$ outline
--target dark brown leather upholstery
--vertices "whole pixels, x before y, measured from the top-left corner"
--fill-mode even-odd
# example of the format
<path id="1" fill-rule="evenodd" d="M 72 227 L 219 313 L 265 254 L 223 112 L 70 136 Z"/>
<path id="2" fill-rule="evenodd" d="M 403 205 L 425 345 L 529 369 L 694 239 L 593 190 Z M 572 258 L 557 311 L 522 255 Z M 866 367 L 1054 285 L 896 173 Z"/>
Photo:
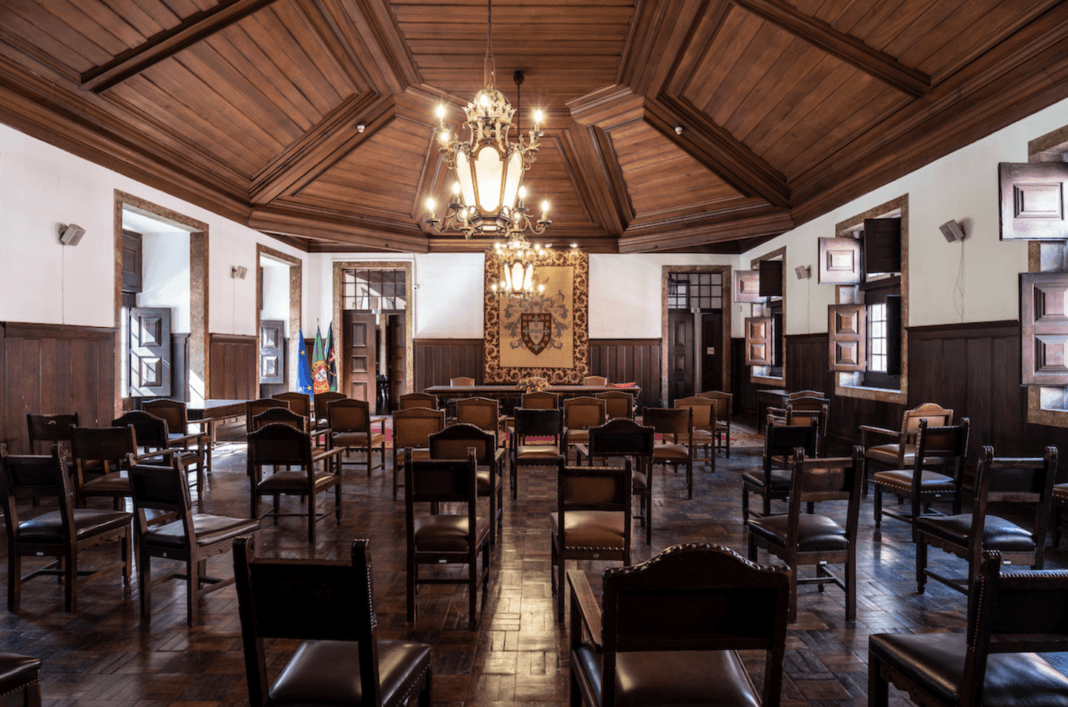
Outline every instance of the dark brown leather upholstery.
<path id="1" fill-rule="evenodd" d="M 116 529 L 121 529 L 129 525 L 131 515 L 125 512 L 88 509 L 73 509 L 73 516 L 76 539 L 81 540 Z M 62 543 L 66 535 L 62 511 L 50 511 L 19 524 L 16 535 L 18 541 L 28 543 Z"/>
<path id="2" fill-rule="evenodd" d="M 231 540 L 236 537 L 247 535 L 259 530 L 259 521 L 203 514 L 192 514 L 192 520 L 198 545 L 207 546 L 220 542 Z M 188 544 L 184 523 L 180 519 L 154 528 L 144 538 L 153 545 L 184 547 Z"/>
<path id="3" fill-rule="evenodd" d="M 849 545 L 846 530 L 833 519 L 825 516 L 802 514 L 798 519 L 797 547 L 800 552 L 846 551 Z M 751 519 L 748 526 L 750 532 L 769 540 L 784 544 L 787 540 L 787 528 L 790 516 L 783 514 Z"/>
<path id="4" fill-rule="evenodd" d="M 469 525 L 467 517 L 451 515 L 433 515 L 416 518 L 414 534 L 416 544 L 421 550 L 448 552 L 464 552 L 468 550 Z M 488 519 L 479 519 L 476 525 L 475 535 L 476 545 L 481 545 L 489 531 L 490 523 Z"/>
<path id="5" fill-rule="evenodd" d="M 893 470 L 878 472 L 872 477 L 874 481 L 881 484 L 890 490 L 895 489 L 910 491 L 912 487 L 913 475 L 912 470 Z M 938 492 L 938 491 L 951 492 L 955 491 L 955 484 L 953 478 L 936 472 L 928 471 L 921 471 L 921 489 L 925 491 Z"/>
<path id="6" fill-rule="evenodd" d="M 890 465 L 896 465 L 900 456 L 904 466 L 911 466 L 915 457 L 916 446 L 911 444 L 906 444 L 902 455 L 900 448 L 900 444 L 891 444 L 877 445 L 869 448 L 866 452 L 866 457 L 871 460 L 878 461 Z"/>
<path id="7" fill-rule="evenodd" d="M 621 551 L 625 545 L 623 514 L 609 511 L 575 511 L 565 514 L 566 521 L 565 532 L 567 549 L 597 550 L 597 549 Z M 551 530 L 554 536 L 559 536 L 559 522 L 558 513 L 550 513 Z"/>
<path id="8" fill-rule="evenodd" d="M 783 491 L 788 492 L 791 484 L 791 474 L 789 470 L 783 469 L 773 469 L 770 473 L 770 484 L 767 485 L 774 491 Z M 752 484 L 764 486 L 764 480 L 761 475 L 755 474 L 751 472 L 745 472 L 743 475 L 743 480 Z"/>
<path id="9" fill-rule="evenodd" d="M 556 466 L 556 456 L 566 453 L 567 446 L 564 440 L 563 423 L 563 413 L 555 407 L 557 400 L 555 394 L 542 394 L 532 393 L 524 396 L 524 401 L 530 400 L 532 407 L 523 406 L 514 410 L 514 423 L 510 449 L 510 483 L 513 500 L 518 498 L 518 466 Z"/>
<path id="10" fill-rule="evenodd" d="M 1012 552 L 1023 552 L 1034 551 L 1036 545 L 1031 536 L 1031 532 L 999 517 L 987 515 L 985 519 L 985 525 L 982 540 L 982 544 L 985 549 Z M 971 540 L 972 514 L 962 514 L 954 516 L 921 516 L 915 521 L 916 528 L 948 540 L 964 539 L 967 543 Z"/>
<path id="11" fill-rule="evenodd" d="M 25 691 L 23 704 L 29 707 L 41 707 L 41 698 L 39 680 L 40 676 L 41 660 L 36 658 L 6 651 L 0 651 L 0 696 L 6 696 L 21 691 Z"/>
<path id="12" fill-rule="evenodd" d="M 515 453 L 516 458 L 525 460 L 532 459 L 541 459 L 554 461 L 556 457 L 560 455 L 560 448 L 556 445 L 533 445 L 528 444 L 517 446 Z"/>

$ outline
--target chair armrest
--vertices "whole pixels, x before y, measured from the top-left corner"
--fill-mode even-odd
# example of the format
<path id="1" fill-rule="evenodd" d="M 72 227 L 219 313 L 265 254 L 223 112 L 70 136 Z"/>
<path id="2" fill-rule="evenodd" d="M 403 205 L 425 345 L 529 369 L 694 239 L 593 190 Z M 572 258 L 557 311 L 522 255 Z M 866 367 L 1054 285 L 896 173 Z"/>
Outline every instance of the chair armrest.
<path id="1" fill-rule="evenodd" d="M 573 613 L 578 611 L 583 622 L 589 633 L 591 641 L 599 651 L 603 650 L 601 619 L 601 613 L 584 571 L 580 570 L 570 570 L 566 573 L 571 595 L 571 609 Z"/>
<path id="2" fill-rule="evenodd" d="M 884 428 L 866 425 L 860 425 L 859 429 L 861 433 L 861 444 L 866 450 L 869 445 L 867 441 L 869 435 L 880 435 L 900 439 L 901 432 Z"/>
<path id="3" fill-rule="evenodd" d="M 589 453 L 588 446 L 584 444 L 575 444 L 576 454 L 576 459 L 580 462 L 583 457 L 588 457 Z"/>
<path id="4" fill-rule="evenodd" d="M 200 432 L 198 433 L 192 433 L 177 437 L 173 437 L 168 440 L 168 442 L 171 446 L 175 446 L 179 444 L 183 444 L 187 442 L 197 442 L 198 444 L 203 440 L 210 440 L 210 435 L 205 432 Z"/>
<path id="5" fill-rule="evenodd" d="M 770 406 L 765 408 L 766 415 L 770 417 L 771 416 L 785 418 L 786 414 L 786 408 L 772 407 Z"/>
<path id="6" fill-rule="evenodd" d="M 498 447 L 495 452 L 495 461 L 499 463 L 505 455 L 507 450 L 502 447 Z"/>
<path id="7" fill-rule="evenodd" d="M 312 451 L 312 459 L 313 463 L 325 459 L 331 458 L 339 455 L 345 451 L 345 448 L 341 447 L 326 449 L 319 448 Z"/>
<path id="8" fill-rule="evenodd" d="M 168 458 L 166 462 L 169 466 L 172 462 L 174 455 L 184 452 L 184 450 L 178 449 L 168 449 L 153 452 L 149 452 L 138 455 L 133 455 L 133 461 L 139 463 L 148 460 L 155 459 Z"/>

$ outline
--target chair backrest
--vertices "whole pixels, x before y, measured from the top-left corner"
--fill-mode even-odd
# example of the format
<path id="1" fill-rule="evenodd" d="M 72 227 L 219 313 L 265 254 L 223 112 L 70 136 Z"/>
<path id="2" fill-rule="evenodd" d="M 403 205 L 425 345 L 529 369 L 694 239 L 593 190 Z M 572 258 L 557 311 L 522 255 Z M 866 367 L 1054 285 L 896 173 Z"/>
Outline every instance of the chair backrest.
<path id="1" fill-rule="evenodd" d="M 818 422 L 814 420 L 806 425 L 785 425 L 769 421 L 765 430 L 765 440 L 763 458 L 763 467 L 766 483 L 770 484 L 770 476 L 774 458 L 779 457 L 788 457 L 794 454 L 797 448 L 802 448 L 806 457 L 816 457 L 818 446 Z"/>
<path id="2" fill-rule="evenodd" d="M 559 528 L 565 528 L 564 514 L 568 512 L 583 511 L 598 511 L 619 512 L 625 514 L 624 532 L 626 537 L 626 548 L 630 547 L 630 527 L 632 479 L 630 459 L 626 459 L 624 467 L 574 467 L 566 465 L 563 456 L 558 462 L 558 500 Z"/>
<path id="3" fill-rule="evenodd" d="M 270 423 L 248 434 L 247 460 L 250 478 L 259 479 L 259 470 L 262 465 L 302 465 L 311 478 L 313 471 L 311 441 L 307 433 L 282 423 Z"/>
<path id="4" fill-rule="evenodd" d="M 450 386 L 455 387 L 470 386 L 474 386 L 475 382 L 474 378 L 468 377 L 456 377 L 450 379 Z"/>
<path id="5" fill-rule="evenodd" d="M 693 414 L 691 408 L 645 408 L 642 417 L 643 423 L 654 428 L 655 432 L 662 435 L 671 435 L 674 439 L 679 435 L 690 435 L 693 429 L 692 420 Z"/>
<path id="6" fill-rule="evenodd" d="M 410 447 L 425 448 L 429 446 L 429 438 L 431 434 L 441 431 L 445 426 L 445 411 L 426 408 L 411 408 L 394 411 L 392 418 L 393 424 L 393 440 L 394 448 L 398 450 Z"/>
<path id="7" fill-rule="evenodd" d="M 632 567 L 609 567 L 603 571 L 603 614 L 602 635 L 604 652 L 601 705 L 614 705 L 616 653 L 633 651 L 684 651 L 763 650 L 766 654 L 761 706 L 776 707 L 780 701 L 790 588 L 789 574 L 785 568 L 754 564 L 728 548 L 704 543 L 673 546 L 646 562 Z"/>
<path id="8" fill-rule="evenodd" d="M 714 402 L 710 399 L 698 396 L 675 399 L 674 407 L 678 409 L 691 409 L 693 418 L 693 429 L 700 430 L 713 431 L 716 423 L 715 406 Z"/>
<path id="9" fill-rule="evenodd" d="M 606 414 L 609 419 L 623 418 L 628 419 L 633 419 L 634 413 L 634 397 L 629 393 L 618 391 L 606 391 L 595 395 L 596 398 L 605 400 L 606 406 Z"/>
<path id="10" fill-rule="evenodd" d="M 981 538 L 989 503 L 997 502 L 1030 504 L 1034 510 L 1032 536 L 1037 548 L 1041 548 L 1044 544 L 1049 521 L 1053 487 L 1057 477 L 1058 450 L 1054 447 L 1046 447 L 1042 458 L 995 458 L 993 446 L 984 446 L 981 452 L 976 477 L 971 538 Z"/>
<path id="11" fill-rule="evenodd" d="M 260 413 L 253 418 L 253 430 L 257 430 L 267 424 L 276 423 L 285 424 L 303 432 L 308 432 L 308 419 L 293 410 L 286 408 L 270 408 Z"/>
<path id="12" fill-rule="evenodd" d="M 823 391 L 809 390 L 803 390 L 790 393 L 787 397 L 787 402 L 803 399 L 827 399 L 826 395 Z"/>
<path id="13" fill-rule="evenodd" d="M 123 468 L 127 468 L 133 455 L 137 454 L 137 438 L 133 426 L 100 428 L 78 427 L 72 429 L 72 456 L 76 462 L 96 461 L 101 463 L 105 471 L 113 471 Z"/>
<path id="14" fill-rule="evenodd" d="M 468 516 L 468 548 L 474 548 L 477 525 L 477 493 L 476 488 L 477 460 L 472 452 L 464 460 L 414 460 L 410 448 L 405 453 L 405 496 L 407 531 L 409 548 L 414 549 L 415 503 L 466 503 L 466 512 L 462 514 Z"/>
<path id="15" fill-rule="evenodd" d="M 458 423 L 465 423 L 472 424 L 481 429 L 489 431 L 495 431 L 499 428 L 500 409 L 499 402 L 494 399 L 479 397 L 460 399 L 456 401 L 456 419 Z"/>
<path id="16" fill-rule="evenodd" d="M 613 419 L 598 427 L 589 428 L 589 451 L 592 456 L 624 456 L 651 457 L 653 453 L 655 434 L 654 427 L 640 425 L 630 419 Z"/>
<path id="17" fill-rule="evenodd" d="M 468 456 L 468 450 L 474 447 L 478 465 L 490 465 L 494 463 L 497 446 L 494 435 L 468 423 L 458 423 L 446 427 L 439 432 L 433 433 L 429 436 L 430 459 L 466 460 Z"/>
<path id="18" fill-rule="evenodd" d="M 363 704 L 373 706 L 381 704 L 380 681 L 375 626 L 377 621 L 374 607 L 372 569 L 367 539 L 353 539 L 350 562 L 325 560 L 254 558 L 255 538 L 245 537 L 234 539 L 233 558 L 250 704 L 259 707 L 267 704 L 269 681 L 264 640 L 273 638 L 348 641 L 356 643 Z"/>
<path id="19" fill-rule="evenodd" d="M 349 399 L 332 401 L 327 407 L 327 413 L 328 425 L 333 433 L 354 432 L 370 433 L 370 405 L 368 401 Z"/>
<path id="20" fill-rule="evenodd" d="M 399 409 L 421 408 L 438 409 L 438 401 L 437 396 L 431 394 L 421 393 L 409 393 L 398 397 Z"/>
<path id="21" fill-rule="evenodd" d="M 586 376 L 584 379 L 584 386 L 607 386 L 607 377 L 601 376 Z"/>
<path id="22" fill-rule="evenodd" d="M 69 443 L 71 439 L 71 428 L 80 426 L 78 413 L 68 414 L 36 414 L 26 413 L 27 420 L 29 444 L 30 451 L 36 453 L 40 451 L 35 447 L 38 442 L 45 443 L 46 451 L 50 450 L 53 443 L 60 442 Z"/>
<path id="23" fill-rule="evenodd" d="M 176 514 L 184 529 L 183 545 L 187 548 L 194 547 L 197 541 L 188 486 L 184 473 L 176 466 L 160 466 L 134 465 L 129 472 L 133 507 L 140 533 L 146 533 L 149 527 L 146 511 L 151 510 Z"/>
<path id="24" fill-rule="evenodd" d="M 113 427 L 120 427 L 133 426 L 138 444 L 147 449 L 162 449 L 168 446 L 169 427 L 165 420 L 143 410 L 136 410 L 125 413 L 111 422 Z"/>
<path id="25" fill-rule="evenodd" d="M 733 400 L 733 394 L 719 391 L 707 391 L 698 394 L 698 397 L 707 398 L 713 401 L 716 407 L 715 411 L 717 420 L 730 420 L 731 416 Z"/>
<path id="26" fill-rule="evenodd" d="M 953 410 L 943 408 L 935 403 L 926 403 L 904 412 L 902 423 L 902 443 L 913 443 L 919 430 L 920 422 L 925 420 L 929 426 L 948 426 L 952 424 Z"/>
<path id="27" fill-rule="evenodd" d="M 853 448 L 851 457 L 829 458 L 818 459 L 806 456 L 804 449 L 800 447 L 794 450 L 792 467 L 787 538 L 797 539 L 801 512 L 801 504 L 835 500 L 848 502 L 845 528 L 851 544 L 855 539 L 858 524 L 862 485 L 864 479 L 863 464 L 864 448 L 858 445 Z"/>
<path id="28" fill-rule="evenodd" d="M 817 452 L 818 456 L 824 456 L 826 451 L 826 440 L 829 424 L 829 403 L 820 399 L 810 398 L 808 399 L 801 399 L 787 403 L 785 421 L 785 425 L 816 425 L 818 433 Z"/>
<path id="29" fill-rule="evenodd" d="M 938 426 L 929 425 L 927 419 L 920 419 L 918 424 L 913 471 L 913 489 L 921 489 L 922 471 L 927 470 L 934 470 L 952 478 L 957 494 L 961 490 L 964 462 L 966 458 L 970 427 L 970 418 L 962 418 L 958 425 Z M 926 500 L 918 493 L 912 493 L 912 518 L 918 517 Z"/>
<path id="30" fill-rule="evenodd" d="M 344 393 L 329 391 L 315 394 L 314 398 L 315 416 L 318 420 L 325 420 L 328 416 L 328 407 L 330 403 L 339 400 L 345 400 L 347 397 Z"/>
<path id="31" fill-rule="evenodd" d="M 603 399 L 587 396 L 582 396 L 564 400 L 563 404 L 564 416 L 564 426 L 569 429 L 586 429 L 604 424 L 606 420 L 606 403 Z"/>
<path id="32" fill-rule="evenodd" d="M 562 424 L 563 416 L 561 411 L 557 409 L 530 409 L 525 408 L 517 408 L 514 412 L 514 430 L 515 444 L 523 444 L 526 437 L 554 437 L 554 443 L 558 444 L 562 433 Z"/>
<path id="33" fill-rule="evenodd" d="M 159 399 L 142 403 L 141 409 L 167 421 L 169 432 L 183 435 L 188 434 L 188 409 L 186 403 L 168 399 Z"/>
<path id="34" fill-rule="evenodd" d="M 270 396 L 274 399 L 289 402 L 289 409 L 305 417 L 310 417 L 312 408 L 312 399 L 308 394 L 296 392 L 284 392 Z"/>
<path id="35" fill-rule="evenodd" d="M 559 409 L 559 396 L 555 393 L 544 391 L 533 391 L 522 395 L 520 407 L 527 409 Z"/>
<path id="36" fill-rule="evenodd" d="M 53 444 L 49 455 L 8 455 L 6 445 L 0 444 L 0 501 L 3 505 L 6 526 L 9 540 L 16 538 L 19 519 L 16 501 L 20 499 L 52 497 L 58 497 L 61 518 L 64 523 L 65 535 L 71 536 L 74 528 L 72 487 L 68 471 L 66 452 L 60 444 Z"/>
<path id="37" fill-rule="evenodd" d="M 253 432 L 253 421 L 255 416 L 269 409 L 279 407 L 289 408 L 288 401 L 279 400 L 271 398 L 267 398 L 245 402 L 246 423 L 246 432 Z"/>
<path id="38" fill-rule="evenodd" d="M 1000 573 L 1001 559 L 999 552 L 985 552 L 969 596 L 967 647 L 959 701 L 960 705 L 978 705 L 983 703 L 982 694 L 989 654 L 1025 652 L 1068 652 L 1068 570 L 1053 571 Z M 1026 684 L 1021 684 L 1019 694 L 1027 694 Z"/>

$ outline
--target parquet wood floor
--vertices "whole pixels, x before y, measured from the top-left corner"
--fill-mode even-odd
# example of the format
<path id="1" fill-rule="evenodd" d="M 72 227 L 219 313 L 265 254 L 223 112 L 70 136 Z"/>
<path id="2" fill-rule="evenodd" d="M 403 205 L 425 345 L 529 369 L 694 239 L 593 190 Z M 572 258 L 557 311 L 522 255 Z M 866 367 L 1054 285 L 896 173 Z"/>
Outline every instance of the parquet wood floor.
<path id="1" fill-rule="evenodd" d="M 521 471 L 519 501 L 505 500 L 503 543 L 493 551 L 494 567 L 478 630 L 467 631 L 466 587 L 444 585 L 424 587 L 418 599 L 418 620 L 410 626 L 405 619 L 404 502 L 391 500 L 392 470 L 377 470 L 369 481 L 362 467 L 345 467 L 344 519 L 339 528 L 331 518 L 320 523 L 320 541 L 311 549 L 306 542 L 306 526 L 297 518 L 282 519 L 277 527 L 265 522 L 257 543 L 260 555 L 346 557 L 352 537 L 370 537 L 380 636 L 412 638 L 434 644 L 434 700 L 443 705 L 564 704 L 568 695 L 567 625 L 556 621 L 549 577 L 550 551 L 547 515 L 555 502 L 555 480 L 547 469 Z M 235 591 L 232 586 L 202 600 L 202 625 L 185 627 L 185 584 L 177 581 L 154 590 L 152 618 L 140 620 L 136 584 L 124 589 L 117 573 L 85 585 L 76 613 L 64 613 L 61 586 L 47 578 L 24 584 L 21 611 L 0 618 L 0 648 L 42 657 L 45 705 L 117 705 L 206 707 L 248 704 Z M 958 630 L 965 626 L 965 598 L 935 583 L 922 596 L 915 593 L 912 545 L 905 525 L 887 520 L 881 542 L 872 542 L 871 498 L 862 505 L 859 557 L 857 622 L 844 621 L 844 594 L 832 586 L 822 594 L 813 587 L 801 587 L 798 619 L 789 629 L 782 704 L 817 707 L 866 704 L 868 634 L 889 631 Z M 676 542 L 714 542 L 745 552 L 740 514 L 741 472 L 759 466 L 759 449 L 737 449 L 730 460 L 719 458 L 714 476 L 700 463 L 695 469 L 694 500 L 685 500 L 685 476 L 657 468 L 654 486 L 654 528 L 651 548 L 635 524 L 633 561 L 642 561 Z M 204 512 L 247 516 L 248 490 L 243 444 L 220 446 L 203 502 Z M 273 645 L 268 662 L 277 672 L 296 644 L 282 641 Z M 950 573 L 964 565 L 934 550 L 931 565 Z M 230 555 L 213 558 L 210 567 L 218 574 L 232 575 Z M 1049 550 L 1047 567 L 1068 567 L 1068 552 Z M 597 593 L 603 563 L 583 563 Z M 747 660 L 753 672 L 762 667 L 762 656 Z M 297 498 L 282 501 L 295 510 Z"/>

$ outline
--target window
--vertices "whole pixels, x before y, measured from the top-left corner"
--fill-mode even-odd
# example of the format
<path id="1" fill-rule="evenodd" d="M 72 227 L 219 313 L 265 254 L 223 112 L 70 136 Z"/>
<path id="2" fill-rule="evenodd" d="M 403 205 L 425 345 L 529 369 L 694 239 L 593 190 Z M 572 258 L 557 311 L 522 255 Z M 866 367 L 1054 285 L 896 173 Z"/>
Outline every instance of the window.
<path id="1" fill-rule="evenodd" d="M 358 269 L 342 271 L 342 309 L 348 311 L 365 311 L 402 310 L 406 309 L 405 297 L 406 289 L 406 275 L 404 270 L 380 270 Z"/>
<path id="2" fill-rule="evenodd" d="M 784 384 L 785 352 L 785 277 L 786 248 L 782 247 L 751 261 L 751 272 L 744 272 L 736 277 L 735 290 L 735 300 L 741 302 L 751 302 L 751 316 L 745 320 L 745 363 L 751 367 L 751 381 L 758 383 L 780 386 Z"/>
<path id="3" fill-rule="evenodd" d="M 867 320 L 867 366 L 862 378 L 862 384 L 867 387 L 900 390 L 900 277 L 892 277 L 868 283 L 864 292 Z"/>
<path id="4" fill-rule="evenodd" d="M 694 272 L 692 273 L 670 273 L 668 284 L 668 308 L 672 310 L 686 310 L 699 309 L 703 311 L 722 309 L 722 273 L 716 272 L 712 273 Z"/>

